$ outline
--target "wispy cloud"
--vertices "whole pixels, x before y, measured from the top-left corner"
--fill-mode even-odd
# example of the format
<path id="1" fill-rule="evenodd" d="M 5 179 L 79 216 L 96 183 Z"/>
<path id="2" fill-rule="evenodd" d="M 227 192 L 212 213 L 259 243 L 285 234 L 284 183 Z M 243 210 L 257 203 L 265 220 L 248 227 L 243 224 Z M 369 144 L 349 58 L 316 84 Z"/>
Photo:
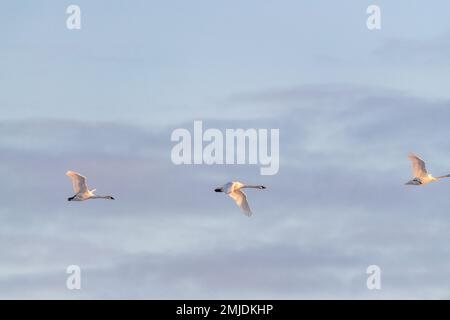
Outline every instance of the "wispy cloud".
<path id="1" fill-rule="evenodd" d="M 236 121 L 212 118 L 203 122 L 209 127 L 279 127 L 281 131 L 281 168 L 278 176 L 260 177 L 258 168 L 250 166 L 174 166 L 170 161 L 170 131 L 177 127 L 191 127 L 192 121 L 158 130 L 114 123 L 72 122 L 56 120 L 32 120 L 0 123 L 0 141 L 3 183 L 0 192 L 4 196 L 0 213 L 2 241 L 0 276 L 0 297 L 123 298 L 373 298 L 445 297 L 446 284 L 436 274 L 436 270 L 445 275 L 448 235 L 446 183 L 421 189 L 404 188 L 403 184 L 411 175 L 406 153 L 412 150 L 424 155 L 433 171 L 447 173 L 450 154 L 445 151 L 449 101 L 433 101 L 390 90 L 347 85 L 313 85 L 284 90 L 236 95 L 228 102 L 232 108 L 252 108 L 255 104 L 273 116 Z M 233 202 L 212 192 L 213 188 L 231 178 L 267 184 L 269 188 L 263 193 L 248 193 L 255 215 L 250 220 L 243 216 Z M 65 199 L 71 195 L 70 181 L 63 175 L 67 169 L 78 170 L 88 176 L 90 185 L 118 197 L 116 202 L 68 203 Z M 81 264 L 85 283 L 83 291 L 72 294 L 65 289 L 65 267 L 70 264 Z M 383 271 L 383 290 L 377 294 L 365 289 L 365 268 L 370 264 L 379 264 Z"/>

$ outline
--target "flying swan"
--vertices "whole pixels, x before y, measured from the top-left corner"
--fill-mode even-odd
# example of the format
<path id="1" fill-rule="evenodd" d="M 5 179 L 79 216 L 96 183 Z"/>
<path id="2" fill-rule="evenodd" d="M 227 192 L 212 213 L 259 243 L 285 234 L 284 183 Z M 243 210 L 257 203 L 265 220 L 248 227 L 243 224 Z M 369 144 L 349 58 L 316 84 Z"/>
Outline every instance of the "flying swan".
<path id="1" fill-rule="evenodd" d="M 93 193 L 97 190 L 96 189 L 90 190 L 88 188 L 86 178 L 78 173 L 71 171 L 69 171 L 65 174 L 71 178 L 73 187 L 75 194 L 73 197 L 68 198 L 68 201 L 84 201 L 90 199 L 105 199 L 114 200 L 113 196 L 97 196 Z"/>
<path id="2" fill-rule="evenodd" d="M 223 192 L 230 196 L 236 203 L 241 209 L 245 215 L 250 216 L 252 215 L 252 213 L 248 203 L 246 195 L 241 189 L 247 188 L 266 189 L 266 187 L 262 185 L 247 185 L 240 182 L 229 182 L 221 187 L 214 190 L 216 192 Z"/>
<path id="3" fill-rule="evenodd" d="M 416 155 L 411 153 L 408 157 L 411 161 L 412 163 L 412 167 L 414 178 L 406 183 L 406 185 L 425 185 L 429 183 L 437 181 L 440 179 L 445 178 L 449 178 L 450 174 L 448 175 L 438 177 L 434 178 L 430 173 L 429 175 L 426 169 L 425 163 L 421 158 Z"/>

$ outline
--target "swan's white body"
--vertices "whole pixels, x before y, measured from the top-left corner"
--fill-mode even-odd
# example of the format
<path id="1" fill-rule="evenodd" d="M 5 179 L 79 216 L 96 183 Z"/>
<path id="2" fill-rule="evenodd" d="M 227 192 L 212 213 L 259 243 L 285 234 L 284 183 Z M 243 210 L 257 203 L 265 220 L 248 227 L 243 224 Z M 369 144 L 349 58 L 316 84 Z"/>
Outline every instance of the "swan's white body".
<path id="1" fill-rule="evenodd" d="M 406 185 L 421 185 L 421 186 L 429 184 L 429 183 L 437 181 L 443 178 L 449 178 L 450 176 L 450 175 L 448 175 L 437 177 L 433 177 L 432 175 L 427 172 L 425 162 L 419 157 L 418 156 L 411 153 L 408 157 L 411 161 L 412 163 L 412 167 L 414 178 L 406 183 Z"/>
<path id="2" fill-rule="evenodd" d="M 241 189 L 246 188 L 266 189 L 266 187 L 261 185 L 247 185 L 240 182 L 229 182 L 221 187 L 215 189 L 216 192 L 223 192 L 231 197 L 241 209 L 245 215 L 250 216 L 253 214 L 249 206 L 246 195 Z"/>
<path id="3" fill-rule="evenodd" d="M 68 198 L 68 201 L 83 201 L 91 199 L 105 199 L 114 200 L 113 196 L 97 196 L 93 193 L 97 190 L 96 189 L 90 190 L 88 189 L 86 177 L 83 176 L 78 173 L 71 171 L 69 171 L 65 174 L 70 177 L 72 181 L 73 189 L 75 193 L 74 197 Z"/>

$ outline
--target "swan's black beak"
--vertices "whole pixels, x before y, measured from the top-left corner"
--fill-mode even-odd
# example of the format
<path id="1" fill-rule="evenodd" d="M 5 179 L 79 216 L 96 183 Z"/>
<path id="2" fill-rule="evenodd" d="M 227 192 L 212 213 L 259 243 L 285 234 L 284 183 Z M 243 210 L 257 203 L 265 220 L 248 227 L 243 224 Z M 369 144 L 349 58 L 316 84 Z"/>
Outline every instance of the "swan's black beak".
<path id="1" fill-rule="evenodd" d="M 71 201 L 73 200 L 73 197 L 71 197 L 66 200 Z"/>
<path id="2" fill-rule="evenodd" d="M 115 200 L 115 198 L 113 197 L 109 198 L 112 200 Z"/>
<path id="3" fill-rule="evenodd" d="M 219 188 L 217 188 L 213 191 L 217 192 L 221 192 L 223 191 Z"/>
<path id="4" fill-rule="evenodd" d="M 259 187 L 262 189 L 268 189 L 264 186 Z"/>

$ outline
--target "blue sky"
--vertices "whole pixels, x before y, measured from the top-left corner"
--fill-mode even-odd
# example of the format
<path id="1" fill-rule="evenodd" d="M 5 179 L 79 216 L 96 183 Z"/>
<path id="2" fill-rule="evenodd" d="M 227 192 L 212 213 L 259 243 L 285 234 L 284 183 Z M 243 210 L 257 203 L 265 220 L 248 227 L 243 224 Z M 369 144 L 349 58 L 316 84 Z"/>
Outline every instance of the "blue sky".
<path id="1" fill-rule="evenodd" d="M 349 1 L 130 1 L 21 1 L 2 4 L 0 36 L 0 159 L 3 182 L 0 212 L 0 298 L 311 298 L 448 298 L 449 254 L 448 181 L 422 188 L 406 188 L 403 184 L 412 176 L 407 154 L 413 150 L 429 161 L 430 170 L 438 175 L 450 172 L 449 131 L 447 120 L 450 115 L 449 70 L 450 3 L 444 1 Z M 257 166 L 174 166 L 170 160 L 170 133 L 179 126 L 192 130 L 193 120 L 203 120 L 206 128 L 280 128 L 280 173 L 275 176 L 260 176 Z M 230 200 L 211 191 L 231 179 L 267 184 L 268 190 L 249 194 L 255 216 L 247 220 Z M 67 203 L 72 191 L 65 172 L 70 169 L 86 174 L 92 188 L 116 195 L 116 202 Z M 65 267 L 77 263 L 82 269 L 82 290 L 75 292 L 65 289 Z M 366 7 L 375 3 L 382 9 L 382 30 L 370 32 L 366 27 Z M 66 30 L 66 7 L 72 3 L 82 7 L 82 30 Z M 373 263 L 382 268 L 382 291 L 366 290 L 366 268 Z"/>
<path id="2" fill-rule="evenodd" d="M 73 2 L 26 1 L 19 4 L 3 4 L 2 17 L 2 87 L 8 88 L 1 102 L 8 108 L 1 118 L 32 116 L 86 120 L 84 114 L 89 112 L 92 117 L 121 122 L 171 124 L 171 119 L 178 122 L 190 116 L 217 116 L 220 111 L 220 102 L 228 96 L 239 92 L 256 91 L 310 84 L 343 82 L 352 84 L 383 85 L 433 97 L 447 97 L 444 80 L 449 71 L 446 64 L 436 61 L 413 63 L 415 54 L 398 47 L 404 42 L 406 46 L 445 47 L 442 41 L 448 33 L 445 1 L 431 5 L 412 4 L 408 1 L 378 2 L 383 10 L 383 31 L 369 32 L 365 25 L 365 10 L 370 1 L 357 1 L 312 3 L 305 1 L 251 1 L 243 2 L 173 1 L 169 2 L 135 1 L 131 4 L 119 2 L 87 1 L 78 3 L 82 9 L 82 31 L 70 31 L 65 28 L 65 8 Z M 169 109 L 173 117 L 166 117 Z"/>

